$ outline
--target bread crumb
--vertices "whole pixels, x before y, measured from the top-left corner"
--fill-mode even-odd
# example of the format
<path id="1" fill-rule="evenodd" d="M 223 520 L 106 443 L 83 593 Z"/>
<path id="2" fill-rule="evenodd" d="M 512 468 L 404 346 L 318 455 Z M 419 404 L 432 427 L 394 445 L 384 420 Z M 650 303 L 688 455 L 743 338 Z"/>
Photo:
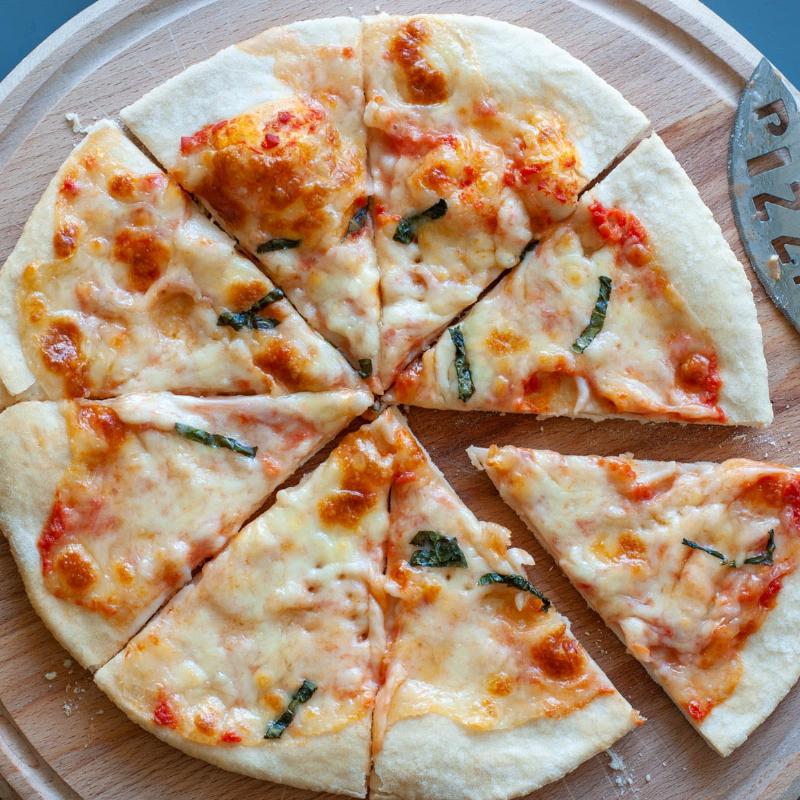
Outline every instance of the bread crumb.
<path id="1" fill-rule="evenodd" d="M 46 680 L 50 681 L 54 680 L 57 676 L 58 673 L 54 671 L 50 671 L 46 673 L 45 672 L 44 676 Z"/>
<path id="2" fill-rule="evenodd" d="M 645 780 L 647 783 L 651 782 L 652 778 L 651 774 L 649 773 L 645 775 Z"/>
<path id="3" fill-rule="evenodd" d="M 82 124 L 77 113 L 73 112 L 65 113 L 65 119 L 70 126 L 73 132 L 77 134 L 87 134 L 89 129 Z"/>
<path id="4" fill-rule="evenodd" d="M 68 668 L 68 669 L 72 667 L 74 662 L 71 658 L 67 658 L 62 662 L 64 667 Z"/>

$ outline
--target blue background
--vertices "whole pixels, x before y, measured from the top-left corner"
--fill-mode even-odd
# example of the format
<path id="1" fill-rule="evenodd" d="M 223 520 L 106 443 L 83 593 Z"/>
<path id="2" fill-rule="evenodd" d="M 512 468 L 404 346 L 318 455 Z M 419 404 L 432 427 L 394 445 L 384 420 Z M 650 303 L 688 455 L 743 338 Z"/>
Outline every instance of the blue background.
<path id="1" fill-rule="evenodd" d="M 708 6 L 741 32 L 782 71 L 796 86 L 800 86 L 800 0 L 705 0 Z M 5 76 L 18 62 L 50 33 L 79 11 L 91 4 L 90 0 L 0 0 L 0 78 Z"/>

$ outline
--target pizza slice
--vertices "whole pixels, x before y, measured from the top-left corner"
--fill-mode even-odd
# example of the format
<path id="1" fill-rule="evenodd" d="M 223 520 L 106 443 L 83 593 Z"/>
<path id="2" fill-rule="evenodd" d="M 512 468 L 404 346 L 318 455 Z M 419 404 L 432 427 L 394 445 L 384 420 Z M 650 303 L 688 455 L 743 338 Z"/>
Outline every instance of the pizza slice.
<path id="1" fill-rule="evenodd" d="M 761 332 L 748 279 L 693 184 L 660 138 L 654 135 L 644 142 L 609 175 L 583 197 L 575 216 L 547 232 L 533 252 L 398 378 L 390 397 L 397 402 L 436 408 L 479 409 L 599 419 L 613 417 L 764 426 L 772 420 Z"/>
<path id="2" fill-rule="evenodd" d="M 194 206 L 182 190 L 137 149 L 112 122 L 104 121 L 94 126 L 58 171 L 31 216 L 19 242 L 0 272 L 0 379 L 13 399 L 115 396 L 131 392 L 170 390 L 186 394 L 280 394 L 358 386 L 359 380 L 338 352 L 310 329 L 275 286 L 250 261 L 235 252 L 232 242 Z"/>
<path id="3" fill-rule="evenodd" d="M 372 401 L 367 391 L 342 390 L 272 398 L 263 396 L 201 399 L 162 394 L 135 395 L 104 401 L 23 402 L 10 407 L 0 415 L 0 520 L 33 605 L 55 636 L 86 667 L 97 667 L 117 652 L 173 592 L 191 579 L 192 570 L 219 551 L 280 483 Z"/>
<path id="4" fill-rule="evenodd" d="M 800 548 L 800 472 L 786 467 L 738 459 L 719 464 L 640 461 L 627 457 L 612 458 L 565 456 L 553 452 L 494 446 L 488 450 L 471 449 L 474 464 L 485 470 L 507 503 L 520 515 L 589 603 L 666 692 L 708 743 L 724 756 L 732 753 L 771 713 L 800 676 L 800 573 L 796 570 Z"/>
<path id="5" fill-rule="evenodd" d="M 475 519 L 419 445 L 409 446 L 397 468 L 392 495 L 387 557 L 387 646 L 373 729 L 374 766 L 369 795 L 377 800 L 466 800 L 507 798 L 525 794 L 561 777 L 612 744 L 642 721 L 573 636 L 569 623 L 527 578 L 525 567 L 534 561 L 526 552 L 509 547 L 509 530 Z"/>
<path id="6" fill-rule="evenodd" d="M 394 476 L 396 446 L 407 430 L 392 411 L 344 438 L 323 464 L 293 488 L 279 492 L 275 504 L 243 530 L 215 560 L 206 565 L 198 581 L 184 589 L 130 644 L 95 675 L 98 684 L 135 722 L 181 750 L 229 770 L 313 790 L 365 797 L 370 754 L 372 716 L 383 637 L 381 610 L 369 587 L 380 578 L 388 519 L 388 499 Z"/>
<path id="7" fill-rule="evenodd" d="M 571 214 L 582 189 L 649 126 L 643 115 L 585 65 L 536 32 L 478 16 L 445 15 L 379 16 L 364 20 L 364 64 L 369 160 L 374 188 L 373 208 L 383 304 L 381 377 L 387 387 L 400 367 L 469 304 L 504 270 L 514 266 L 546 226 Z"/>
<path id="8" fill-rule="evenodd" d="M 341 18 L 305 21 L 269 30 L 250 40 L 225 49 L 164 83 L 121 112 L 122 119 L 182 186 L 197 196 L 231 235 L 256 256 L 302 314 L 323 335 L 346 352 L 364 377 L 377 376 L 380 312 L 377 271 L 368 210 L 369 193 L 363 112 L 361 29 L 357 19 Z"/>

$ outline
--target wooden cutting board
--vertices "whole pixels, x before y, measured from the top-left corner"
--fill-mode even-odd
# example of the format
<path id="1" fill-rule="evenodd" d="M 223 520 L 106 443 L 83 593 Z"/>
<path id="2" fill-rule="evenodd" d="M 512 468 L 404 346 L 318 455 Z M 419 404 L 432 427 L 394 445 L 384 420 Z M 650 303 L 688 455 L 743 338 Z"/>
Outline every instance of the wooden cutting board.
<path id="1" fill-rule="evenodd" d="M 512 443 L 579 453 L 632 453 L 645 458 L 692 460 L 742 456 L 800 463 L 793 436 L 800 433 L 800 340 L 768 300 L 750 272 L 763 329 L 776 419 L 769 431 L 616 422 L 599 424 L 565 420 L 537 421 L 531 417 L 410 410 L 410 423 L 466 503 L 481 517 L 511 527 L 515 544 L 531 550 L 536 558 L 535 581 L 573 621 L 575 633 L 624 694 L 650 721 L 616 746 L 627 768 L 614 771 L 606 754 L 595 757 L 566 778 L 536 793 L 537 800 L 677 800 L 796 800 L 800 794 L 800 688 L 796 688 L 749 741 L 727 760 L 708 749 L 672 704 L 589 609 L 509 509 L 502 504 L 488 480 L 470 466 L 463 450 L 470 444 Z M 351 7 L 328 0 L 102 0 L 61 28 L 0 84 L 0 254 L 4 261 L 47 182 L 78 139 L 65 121 L 65 112 L 77 112 L 84 123 L 111 114 L 192 62 L 268 27 L 310 17 L 374 12 L 374 3 L 349 0 Z M 31 610 L 4 540 L 0 544 L 0 750 L 0 797 L 141 800 L 188 798 L 302 800 L 319 796 L 230 774 L 179 753 L 129 722 L 94 686 L 88 674 L 72 663 Z M 580 58 L 644 111 L 695 181 L 741 259 L 745 260 L 732 219 L 726 175 L 728 141 L 737 97 L 759 57 L 754 48 L 695 0 L 556 0 L 521 2 L 502 0 L 431 0 L 426 4 L 397 0 L 386 9 L 394 13 L 452 11 L 487 15 L 537 29 Z"/>

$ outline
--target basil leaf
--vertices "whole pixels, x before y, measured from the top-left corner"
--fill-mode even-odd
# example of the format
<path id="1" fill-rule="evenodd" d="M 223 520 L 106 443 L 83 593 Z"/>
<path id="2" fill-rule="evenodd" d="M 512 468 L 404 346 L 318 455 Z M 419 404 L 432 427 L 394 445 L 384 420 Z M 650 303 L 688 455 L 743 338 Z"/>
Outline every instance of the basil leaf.
<path id="1" fill-rule="evenodd" d="M 223 311 L 219 316 L 217 322 L 217 326 L 229 326 L 238 331 L 245 327 L 256 330 L 266 330 L 275 328 L 279 323 L 277 319 L 259 317 L 256 313 L 269 305 L 285 297 L 285 293 L 280 288 L 275 288 L 249 308 L 240 312 Z"/>
<path id="2" fill-rule="evenodd" d="M 743 563 L 745 564 L 762 565 L 773 565 L 773 556 L 775 549 L 775 534 L 774 529 L 770 529 L 766 551 L 763 551 L 753 556 L 746 558 Z"/>
<path id="3" fill-rule="evenodd" d="M 192 441 L 200 443 L 213 448 L 225 448 L 249 458 L 255 458 L 257 451 L 257 446 L 249 446 L 233 438 L 218 434 L 212 433 L 181 423 L 175 423 L 175 430 L 178 434 Z"/>
<path id="4" fill-rule="evenodd" d="M 400 220 L 393 236 L 394 241 L 404 244 L 408 244 L 416 240 L 417 236 L 417 229 L 419 224 L 427 220 L 435 220 L 440 218 L 446 214 L 448 208 L 447 203 L 444 199 L 440 199 L 434 204 L 420 213 L 408 216 Z"/>
<path id="5" fill-rule="evenodd" d="M 732 559 L 728 559 L 723 553 L 708 546 L 683 538 L 682 540 L 682 544 L 693 549 L 699 550 L 720 560 L 723 566 L 736 567 L 736 562 Z"/>
<path id="6" fill-rule="evenodd" d="M 467 561 L 455 537 L 449 538 L 436 531 L 428 530 L 418 531 L 410 543 L 420 548 L 413 553 L 409 561 L 412 566 L 435 567 L 467 567 Z"/>
<path id="7" fill-rule="evenodd" d="M 369 216 L 369 211 L 372 199 L 372 198 L 368 196 L 366 204 L 359 208 L 352 216 L 348 224 L 345 236 L 354 235 L 362 230 L 366 226 Z"/>
<path id="8" fill-rule="evenodd" d="M 275 739 L 280 738 L 285 730 L 291 723 L 295 717 L 297 709 L 299 705 L 308 701 L 317 689 L 317 685 L 311 681 L 304 679 L 301 685 L 291 698 L 286 710 L 268 726 L 264 738 L 267 739 Z"/>
<path id="9" fill-rule="evenodd" d="M 449 329 L 451 339 L 455 349 L 455 354 L 454 363 L 456 372 L 458 387 L 458 395 L 460 400 L 466 403 L 475 392 L 475 388 L 467 355 L 465 343 L 462 331 L 460 326 L 455 326 Z"/>
<path id="10" fill-rule="evenodd" d="M 550 600 L 523 576 L 518 574 L 502 574 L 493 572 L 484 574 L 478 581 L 478 585 L 500 584 L 504 584 L 516 589 L 530 593 L 537 597 L 542 603 L 542 611 L 547 612 L 551 606 Z"/>
<path id="11" fill-rule="evenodd" d="M 366 379 L 372 376 L 373 371 L 373 367 L 371 359 L 367 358 L 365 359 L 359 359 L 358 363 L 359 367 L 358 372 L 359 376 Z"/>
<path id="12" fill-rule="evenodd" d="M 274 238 L 269 240 L 268 240 L 257 246 L 256 251 L 259 254 L 297 248 L 301 244 L 301 240 L 285 238 Z"/>
<path id="13" fill-rule="evenodd" d="M 612 281 L 610 277 L 600 275 L 599 280 L 600 285 L 598 297 L 591 315 L 589 323 L 572 345 L 572 350 L 577 353 L 583 353 L 601 331 L 603 327 L 605 320 L 612 287 Z"/>
<path id="14" fill-rule="evenodd" d="M 539 242 L 539 239 L 531 239 L 525 246 L 521 252 L 519 258 L 519 263 L 523 260 L 528 253 L 534 251 Z"/>

